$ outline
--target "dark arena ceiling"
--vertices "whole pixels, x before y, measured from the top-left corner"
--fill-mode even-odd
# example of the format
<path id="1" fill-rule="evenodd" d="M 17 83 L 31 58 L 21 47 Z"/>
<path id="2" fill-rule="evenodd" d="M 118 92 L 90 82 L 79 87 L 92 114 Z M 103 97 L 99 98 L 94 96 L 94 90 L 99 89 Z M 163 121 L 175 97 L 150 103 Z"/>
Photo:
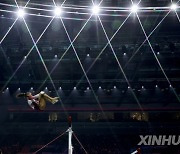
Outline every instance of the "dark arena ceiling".
<path id="1" fill-rule="evenodd" d="M 21 135 L 21 142 L 31 134 L 34 138 L 49 134 L 52 138 L 61 132 L 66 128 L 66 123 L 67 115 L 71 115 L 74 121 L 74 129 L 79 133 L 85 135 L 89 130 L 89 134 L 100 135 L 112 135 L 111 131 L 117 135 L 136 135 L 142 133 L 179 133 L 180 106 L 180 14 L 179 1 L 163 0 L 126 0 L 99 0 L 95 1 L 87 0 L 0 0 L 0 134 L 2 136 L 0 140 L 0 148 L 5 146 L 2 141 L 6 138 L 17 138 Z M 33 111 L 28 105 L 25 99 L 17 99 L 16 94 L 22 92 L 28 92 L 29 90 L 33 95 L 43 91 L 51 96 L 56 96 L 60 97 L 60 101 L 53 105 L 47 102 L 47 107 L 45 111 L 41 112 Z M 99 4 L 100 8 L 92 12 L 92 7 Z M 136 147 L 136 139 L 128 145 Z M 57 8 L 61 8 L 61 11 L 53 12 Z M 134 8 L 131 3 L 136 4 Z M 40 139 L 39 144 L 43 144 Z M 27 144 L 32 144 L 30 140 Z"/>

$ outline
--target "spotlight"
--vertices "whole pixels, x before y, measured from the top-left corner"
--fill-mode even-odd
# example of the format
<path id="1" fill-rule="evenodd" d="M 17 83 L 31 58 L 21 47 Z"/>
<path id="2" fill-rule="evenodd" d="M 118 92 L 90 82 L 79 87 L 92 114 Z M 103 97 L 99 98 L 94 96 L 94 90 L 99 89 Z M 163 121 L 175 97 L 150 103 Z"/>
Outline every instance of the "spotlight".
<path id="1" fill-rule="evenodd" d="M 136 13 L 137 12 L 139 8 L 138 5 L 133 5 L 131 8 L 131 12 Z"/>
<path id="2" fill-rule="evenodd" d="M 99 89 L 101 89 L 101 86 L 99 86 Z"/>
<path id="3" fill-rule="evenodd" d="M 116 86 L 114 86 L 114 89 L 116 89 Z"/>
<path id="4" fill-rule="evenodd" d="M 158 88 L 158 85 L 154 86 L 157 88 Z"/>
<path id="5" fill-rule="evenodd" d="M 89 90 L 89 87 L 87 87 L 87 90 Z"/>
<path id="6" fill-rule="evenodd" d="M 126 54 L 127 53 L 123 53 L 124 57 Z"/>
<path id="7" fill-rule="evenodd" d="M 55 17 L 56 16 L 60 16 L 62 12 L 62 9 L 60 7 L 56 7 L 54 10 Z"/>
<path id="8" fill-rule="evenodd" d="M 19 9 L 17 12 L 17 16 L 21 18 L 23 18 L 25 14 L 24 10 L 23 9 Z"/>
<path id="9" fill-rule="evenodd" d="M 57 58 L 57 55 L 55 55 L 55 58 Z"/>
<path id="10" fill-rule="evenodd" d="M 88 57 L 91 55 L 87 54 L 87 58 Z"/>
<path id="11" fill-rule="evenodd" d="M 174 11 L 177 9 L 177 5 L 175 4 L 173 4 L 170 6 L 171 10 L 175 10 Z"/>
<path id="12" fill-rule="evenodd" d="M 130 86 L 128 86 L 128 89 L 130 89 Z"/>
<path id="13" fill-rule="evenodd" d="M 142 86 L 142 89 L 144 89 L 144 86 Z"/>
<path id="14" fill-rule="evenodd" d="M 33 90 L 33 87 L 31 87 L 31 90 Z"/>
<path id="15" fill-rule="evenodd" d="M 76 90 L 76 87 L 74 87 L 74 90 Z"/>
<path id="16" fill-rule="evenodd" d="M 59 89 L 62 89 L 62 87 L 59 87 Z"/>
<path id="17" fill-rule="evenodd" d="M 99 6 L 93 6 L 92 11 L 92 13 L 95 15 L 99 15 L 97 14 L 101 11 L 100 10 Z"/>

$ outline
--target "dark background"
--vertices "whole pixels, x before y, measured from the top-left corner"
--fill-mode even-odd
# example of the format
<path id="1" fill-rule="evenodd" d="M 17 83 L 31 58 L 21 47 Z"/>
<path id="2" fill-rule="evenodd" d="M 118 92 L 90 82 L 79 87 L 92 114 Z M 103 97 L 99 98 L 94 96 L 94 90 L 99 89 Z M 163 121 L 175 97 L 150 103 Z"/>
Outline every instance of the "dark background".
<path id="1" fill-rule="evenodd" d="M 105 34 L 97 17 L 93 16 L 90 19 L 92 1 L 68 0 L 62 5 L 68 8 L 63 8 L 62 19 L 72 41 L 89 18 L 90 18 L 86 25 L 73 44 L 82 65 L 84 69 L 87 73 L 88 81 L 83 72 L 78 60 L 72 47 L 67 50 L 70 43 L 60 19 L 55 18 L 37 44 L 37 48 L 43 58 L 41 59 L 35 47 L 30 53 L 33 42 L 25 25 L 23 19 L 18 19 L 8 34 L 0 45 L 0 147 L 4 153 L 29 153 L 34 152 L 68 129 L 67 118 L 71 114 L 73 121 L 73 129 L 75 133 L 84 146 L 88 153 L 97 154 L 103 154 L 108 153 L 123 154 L 130 153 L 140 147 L 136 145 L 140 140 L 139 135 L 144 134 L 161 135 L 170 134 L 179 136 L 180 120 L 180 100 L 179 96 L 180 92 L 180 48 L 179 35 L 180 37 L 179 9 L 176 13 L 172 11 L 167 15 L 169 9 L 162 11 L 144 11 L 137 12 L 147 35 L 148 35 L 156 28 L 149 39 L 152 49 L 147 42 L 141 45 L 146 38 L 135 14 L 131 14 L 122 27 L 111 41 L 112 46 L 117 57 L 116 59 L 109 45 L 105 48 L 107 41 Z M 53 1 L 49 0 L 42 1 L 38 0 L 31 0 L 26 9 L 29 14 L 24 17 L 35 42 L 52 19 L 54 6 Z M 119 7 L 131 7 L 131 1 L 115 0 L 104 0 L 100 7 L 109 7 L 110 12 L 102 9 L 100 12 L 100 18 L 107 34 L 110 39 L 129 14 L 129 11 L 118 11 Z M 62 100 L 54 105 L 47 103 L 46 111 L 38 112 L 30 109 L 25 99 L 18 99 L 15 97 L 17 93 L 30 91 L 34 94 L 44 91 L 51 96 L 59 96 Z M 2 39 L 15 20 L 17 8 L 13 0 L 2 0 L 0 4 L 0 40 Z M 67 153 L 67 134 L 66 134 L 38 153 Z M 141 152 L 146 154 L 151 153 L 179 154 L 179 146 L 141 146 Z M 142 0 L 139 6 L 146 7 L 167 7 L 171 5 L 171 0 Z M 74 153 L 85 153 L 74 137 L 73 138 Z M 168 82 L 161 69 L 152 51 L 153 50 L 159 61 L 170 82 Z M 117 58 L 120 63 L 129 82 L 128 84 L 117 62 Z M 19 6 L 24 6 L 26 1 L 18 1 Z M 80 9 L 80 6 L 89 6 L 89 9 Z M 28 9 L 32 7 L 51 11 Z M 50 80 L 47 73 L 46 69 L 50 72 L 52 71 Z M 55 1 L 57 5 L 61 5 L 62 1 Z M 47 68 L 43 66 L 42 59 Z M 15 11 L 13 12 L 7 12 L 6 10 Z M 103 50 L 100 56 L 97 55 Z M 8 3 L 13 6 L 7 6 Z M 63 56 L 65 50 L 67 53 Z M 52 68 L 56 65 L 55 69 Z"/>

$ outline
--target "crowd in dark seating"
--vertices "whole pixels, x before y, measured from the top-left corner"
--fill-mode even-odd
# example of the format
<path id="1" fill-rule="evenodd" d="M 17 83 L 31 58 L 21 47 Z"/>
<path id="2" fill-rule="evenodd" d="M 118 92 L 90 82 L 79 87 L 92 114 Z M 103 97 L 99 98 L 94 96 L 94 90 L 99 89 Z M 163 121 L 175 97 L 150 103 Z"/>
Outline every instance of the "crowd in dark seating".
<path id="1" fill-rule="evenodd" d="M 83 154 L 85 153 L 84 148 L 88 154 L 119 154 L 129 152 L 129 147 L 121 144 L 121 142 L 123 143 L 124 141 L 120 141 L 122 140 L 116 136 L 116 137 L 100 135 L 79 135 L 78 138 L 81 143 L 82 143 L 83 147 L 79 144 L 77 140 L 73 137 L 72 141 L 73 145 L 73 154 Z M 32 153 L 36 151 L 49 142 L 55 136 L 43 137 L 35 138 L 38 136 L 33 136 L 30 138 L 25 138 L 27 139 L 20 138 L 13 136 L 6 136 L 8 137 L 4 138 L 4 143 L 1 142 L 1 147 L 3 154 L 19 154 Z M 68 140 L 67 135 L 61 138 L 60 138 L 37 153 L 52 154 L 50 153 L 54 154 L 58 153 L 63 154 L 67 154 L 68 152 Z M 33 141 L 34 138 L 34 143 Z"/>
<path id="2" fill-rule="evenodd" d="M 107 135 L 92 135 L 88 134 L 90 135 L 79 135 L 78 138 L 81 143 L 82 143 L 83 147 L 81 146 L 75 138 L 74 137 L 72 141 L 73 145 L 73 154 L 86 154 L 86 152 L 89 154 L 129 154 L 134 151 L 138 148 L 137 145 L 136 140 L 133 139 L 133 137 L 123 135 L 119 136 Z M 5 136 L 7 137 L 0 141 L 1 148 L 0 146 L 0 154 L 31 154 L 37 151 L 38 150 L 54 138 L 56 136 L 46 136 L 37 138 L 37 136 L 33 136 L 29 138 L 24 139 L 23 137 L 19 138 L 18 137 L 12 138 L 14 136 Z M 68 140 L 67 135 L 61 138 L 60 138 L 47 146 L 38 152 L 37 154 L 68 154 Z M 172 147 L 162 146 L 156 147 L 158 146 L 151 147 L 146 146 L 144 147 L 140 147 L 142 148 L 141 152 L 147 154 L 151 154 L 154 152 L 161 154 L 161 153 L 166 154 L 179 154 L 180 150 L 180 147 Z"/>

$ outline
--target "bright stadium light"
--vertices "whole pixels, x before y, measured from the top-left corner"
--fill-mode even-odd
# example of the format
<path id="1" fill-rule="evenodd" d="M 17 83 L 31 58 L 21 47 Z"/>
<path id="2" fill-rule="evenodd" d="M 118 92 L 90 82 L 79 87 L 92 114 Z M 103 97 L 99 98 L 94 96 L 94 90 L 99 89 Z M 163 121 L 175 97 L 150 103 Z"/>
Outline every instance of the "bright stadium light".
<path id="1" fill-rule="evenodd" d="M 137 12 L 139 8 L 138 5 L 133 5 L 131 8 L 131 12 L 136 13 Z"/>
<path id="2" fill-rule="evenodd" d="M 55 17 L 56 16 L 60 16 L 62 12 L 62 9 L 60 7 L 56 7 L 54 10 Z"/>
<path id="3" fill-rule="evenodd" d="M 175 10 L 174 11 L 177 9 L 177 5 L 175 4 L 173 4 L 170 6 L 171 10 Z"/>
<path id="4" fill-rule="evenodd" d="M 17 16 L 21 18 L 23 18 L 25 14 L 25 11 L 23 9 L 19 9 L 17 12 Z"/>
<path id="5" fill-rule="evenodd" d="M 95 15 L 99 15 L 97 14 L 101 11 L 100 10 L 99 6 L 95 6 L 97 5 L 93 6 L 92 11 L 92 13 Z"/>

